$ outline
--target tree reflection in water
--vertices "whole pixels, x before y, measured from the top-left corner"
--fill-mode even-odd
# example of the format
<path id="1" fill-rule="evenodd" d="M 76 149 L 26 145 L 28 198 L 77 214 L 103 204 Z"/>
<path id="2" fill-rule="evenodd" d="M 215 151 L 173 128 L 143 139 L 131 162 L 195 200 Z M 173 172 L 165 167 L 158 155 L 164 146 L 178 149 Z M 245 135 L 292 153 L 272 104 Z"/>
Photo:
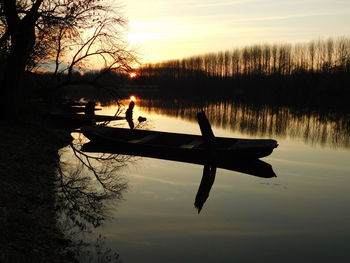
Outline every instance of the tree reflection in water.
<path id="1" fill-rule="evenodd" d="M 82 152 L 78 149 L 81 144 L 81 140 L 75 140 L 74 144 L 69 145 L 72 153 L 69 159 L 61 162 L 58 172 L 57 183 L 57 211 L 59 219 L 59 226 L 65 235 L 67 246 L 67 255 L 79 262 L 111 262 L 111 260 L 119 262 L 119 255 L 108 248 L 104 248 L 104 237 L 98 236 L 92 245 L 84 241 L 84 233 L 91 233 L 91 228 L 95 228 L 101 225 L 103 221 L 111 217 L 110 212 L 117 202 L 123 199 L 123 193 L 128 189 L 128 184 L 125 178 L 119 172 L 120 168 L 126 166 L 128 162 L 134 161 L 129 157 L 124 155 L 110 154 L 87 154 Z"/>
<path id="2" fill-rule="evenodd" d="M 216 101 L 176 99 L 171 100 L 161 99 L 147 99 L 138 101 L 140 109 L 147 112 L 179 117 L 185 119 L 192 121 L 196 121 L 196 113 L 203 109 L 206 113 L 211 124 L 216 127 L 234 131 L 238 131 L 244 134 L 255 136 L 281 138 L 298 138 L 311 145 L 328 145 L 335 148 L 350 148 L 350 124 L 348 112 L 333 112 L 328 109 L 317 111 L 309 109 L 290 108 L 279 106 L 244 104 L 229 100 L 220 100 Z"/>

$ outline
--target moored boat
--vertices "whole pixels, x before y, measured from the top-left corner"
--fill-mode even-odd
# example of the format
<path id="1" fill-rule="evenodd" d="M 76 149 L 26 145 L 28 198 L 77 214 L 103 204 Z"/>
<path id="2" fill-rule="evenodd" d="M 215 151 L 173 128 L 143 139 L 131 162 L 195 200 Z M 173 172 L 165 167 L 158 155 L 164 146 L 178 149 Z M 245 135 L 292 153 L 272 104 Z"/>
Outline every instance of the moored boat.
<path id="1" fill-rule="evenodd" d="M 274 149 L 278 146 L 277 141 L 272 139 L 244 139 L 236 138 L 214 137 L 209 143 L 203 136 L 197 135 L 175 133 L 155 131 L 97 126 L 87 126 L 81 128 L 81 132 L 93 143 L 110 147 L 126 148 L 133 151 L 146 151 L 151 155 L 163 154 L 165 153 L 172 156 L 178 156 L 182 158 L 191 158 L 195 155 L 197 159 L 223 161 L 238 159 L 255 159 L 264 157 L 270 155 Z"/>
<path id="2" fill-rule="evenodd" d="M 201 156 L 191 155 L 180 155 L 165 151 L 152 152 L 148 150 L 136 150 L 131 148 L 112 145 L 106 145 L 92 142 L 88 142 L 83 145 L 81 149 L 83 152 L 94 153 L 125 155 L 153 158 L 167 160 L 172 161 L 183 162 L 201 165 L 207 165 L 214 166 L 218 168 L 234 171 L 259 177 L 268 178 L 276 177 L 272 167 L 270 164 L 265 162 L 258 159 L 252 159 L 244 160 L 240 159 L 222 160 L 214 160 L 205 158 L 201 158 Z"/>
<path id="3" fill-rule="evenodd" d="M 103 115 L 85 114 L 64 113 L 58 112 L 52 112 L 47 116 L 57 124 L 63 124 L 70 125 L 76 127 L 80 127 L 86 125 L 92 125 L 97 122 L 107 122 L 119 120 L 124 120 L 125 118 L 124 117 L 114 116 Z"/>

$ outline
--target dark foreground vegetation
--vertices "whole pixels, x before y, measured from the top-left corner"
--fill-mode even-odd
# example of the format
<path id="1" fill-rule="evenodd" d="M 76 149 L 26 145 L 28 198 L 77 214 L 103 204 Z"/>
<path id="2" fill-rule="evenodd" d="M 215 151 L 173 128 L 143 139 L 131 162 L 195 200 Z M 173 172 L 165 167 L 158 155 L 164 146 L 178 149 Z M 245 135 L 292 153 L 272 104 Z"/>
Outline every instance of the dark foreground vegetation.
<path id="1" fill-rule="evenodd" d="M 305 44 L 285 45 L 256 45 L 224 52 L 212 53 L 181 59 L 146 65 L 140 68 L 138 82 L 139 84 L 160 85 L 163 91 L 170 93 L 177 93 L 187 96 L 204 96 L 213 95 L 231 97 L 241 101 L 258 101 L 273 105 L 277 104 L 299 106 L 324 107 L 349 110 L 347 99 L 350 94 L 350 38 L 342 37 L 343 38 L 312 41 Z"/>
<path id="2" fill-rule="evenodd" d="M 71 139 L 68 132 L 58 131 L 47 125 L 44 117 L 53 108 L 59 106 L 63 88 L 73 86 L 88 85 L 98 88 L 98 78 L 111 70 L 128 70 L 130 62 L 135 60 L 132 52 L 128 50 L 120 34 L 125 22 L 118 12 L 120 8 L 111 1 L 97 0 L 0 0 L 0 90 L 2 100 L 0 104 L 0 233 L 0 262 L 56 262 L 75 261 L 75 256 L 67 254 L 65 248 L 70 242 L 57 226 L 57 213 L 56 208 L 57 194 L 55 186 L 59 164 L 58 150 L 69 143 Z M 94 79 L 76 81 L 74 72 L 89 67 L 94 61 L 100 61 L 100 65 L 104 68 Z M 49 78 L 40 74 L 47 70 L 51 71 Z"/>
<path id="3" fill-rule="evenodd" d="M 2 123 L 0 131 L 0 143 L 1 147 L 0 156 L 0 172 L 1 176 L 0 185 L 0 243 L 1 249 L 0 262 L 68 262 L 74 258 L 65 252 L 68 242 L 57 227 L 55 204 L 56 200 L 55 193 L 55 183 L 59 158 L 57 150 L 68 144 L 72 140 L 68 133 L 51 129 L 38 118 L 27 118 L 15 124 Z"/>

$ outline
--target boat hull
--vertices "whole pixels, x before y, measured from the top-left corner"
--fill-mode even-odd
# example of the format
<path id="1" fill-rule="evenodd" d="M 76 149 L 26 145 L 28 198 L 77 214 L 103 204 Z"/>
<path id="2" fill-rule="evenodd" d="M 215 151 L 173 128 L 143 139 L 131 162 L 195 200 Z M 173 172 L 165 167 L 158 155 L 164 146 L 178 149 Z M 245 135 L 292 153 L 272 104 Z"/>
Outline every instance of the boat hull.
<path id="1" fill-rule="evenodd" d="M 201 165 L 209 165 L 224 169 L 252 175 L 259 177 L 267 178 L 276 177 L 271 165 L 267 163 L 257 159 L 246 159 L 248 160 L 240 159 L 218 159 L 214 160 L 191 154 L 180 155 L 173 152 L 167 151 L 160 151 L 138 150 L 128 147 L 117 146 L 111 145 L 104 145 L 99 143 L 89 142 L 82 146 L 81 150 L 85 152 L 96 153 L 115 154 L 136 156 L 160 159 L 172 161 L 184 162 L 189 163 Z"/>
<path id="2" fill-rule="evenodd" d="M 100 144 L 111 148 L 116 147 L 136 152 L 140 151 L 145 152 L 149 152 L 150 155 L 154 155 L 166 153 L 173 156 L 178 156 L 186 159 L 194 157 L 204 160 L 222 161 L 226 161 L 237 159 L 255 159 L 264 157 L 270 155 L 274 149 L 278 146 L 277 141 L 269 139 L 243 139 L 218 137 L 210 144 L 204 141 L 202 136 L 196 135 L 173 133 L 155 131 L 141 130 L 133 130 L 122 128 L 104 127 L 94 126 L 81 127 L 81 131 L 90 141 L 96 144 Z M 196 145 L 193 143 L 202 141 L 203 142 Z"/>

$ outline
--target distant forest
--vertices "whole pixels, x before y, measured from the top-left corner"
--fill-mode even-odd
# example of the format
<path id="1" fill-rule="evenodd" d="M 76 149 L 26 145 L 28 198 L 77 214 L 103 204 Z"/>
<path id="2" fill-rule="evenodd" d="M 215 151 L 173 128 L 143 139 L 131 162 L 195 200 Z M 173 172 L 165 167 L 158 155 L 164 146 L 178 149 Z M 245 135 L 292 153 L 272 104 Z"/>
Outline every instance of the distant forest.
<path id="1" fill-rule="evenodd" d="M 327 105 L 348 110 L 348 100 L 350 93 L 350 38 L 345 37 L 334 39 L 316 40 L 301 44 L 270 44 L 254 45 L 221 52 L 211 53 L 180 59 L 145 65 L 139 69 L 139 77 L 137 81 L 141 84 L 148 84 L 159 85 L 168 92 L 184 92 L 188 94 L 192 92 L 201 94 L 214 91 L 218 95 L 227 95 L 245 100 L 263 99 L 267 102 L 285 104 L 294 103 L 304 105 L 313 105 L 318 106 Z"/>

